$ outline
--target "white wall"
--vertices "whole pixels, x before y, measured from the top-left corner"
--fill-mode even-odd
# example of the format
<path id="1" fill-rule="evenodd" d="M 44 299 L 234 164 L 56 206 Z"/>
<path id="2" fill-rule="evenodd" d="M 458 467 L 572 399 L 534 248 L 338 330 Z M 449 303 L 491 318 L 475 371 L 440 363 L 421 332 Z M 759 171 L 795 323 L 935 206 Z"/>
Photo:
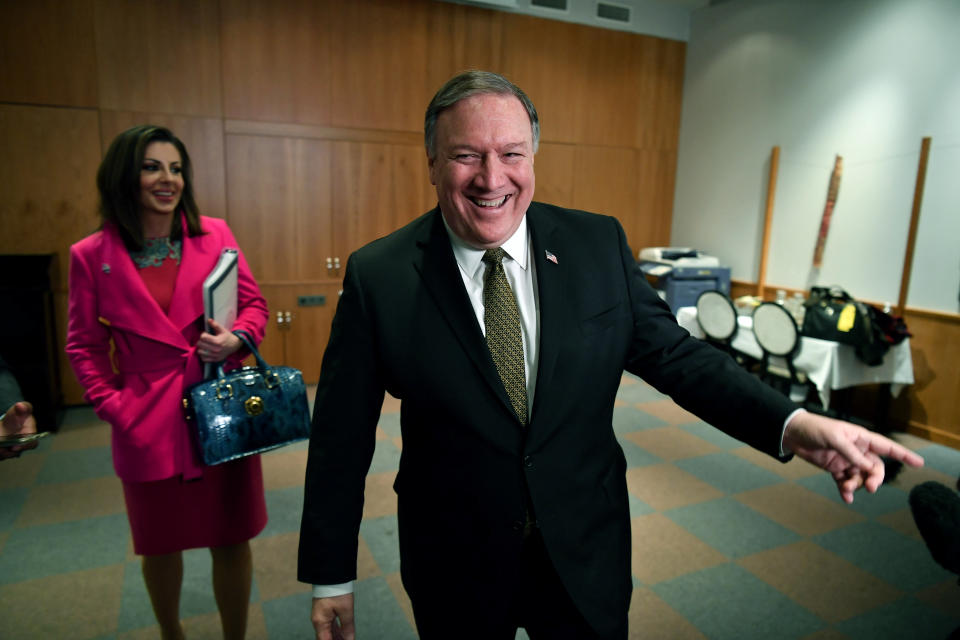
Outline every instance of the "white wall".
<path id="1" fill-rule="evenodd" d="M 858 298 L 897 302 L 922 138 L 933 137 L 908 300 L 908 306 L 954 312 L 960 311 L 960 4 L 956 0 L 735 0 L 694 11 L 687 57 L 671 244 L 706 250 L 731 266 L 734 279 L 758 280 L 770 153 L 775 144 L 781 149 L 767 276 L 767 284 L 805 288 L 835 155 L 843 156 L 844 171 L 825 253 L 819 284 L 840 284 Z"/>

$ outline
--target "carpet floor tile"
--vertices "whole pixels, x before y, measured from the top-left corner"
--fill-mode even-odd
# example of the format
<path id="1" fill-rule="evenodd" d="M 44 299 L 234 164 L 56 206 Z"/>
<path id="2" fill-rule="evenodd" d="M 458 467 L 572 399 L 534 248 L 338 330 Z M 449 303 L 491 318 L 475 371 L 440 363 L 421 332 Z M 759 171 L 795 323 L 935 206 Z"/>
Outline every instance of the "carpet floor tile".
<path id="1" fill-rule="evenodd" d="M 907 493 L 895 485 L 885 484 L 873 495 L 859 494 L 853 504 L 846 505 L 838 494 L 836 486 L 832 478 L 827 474 L 819 474 L 798 480 L 799 484 L 835 502 L 863 515 L 875 518 L 902 508 L 907 504 Z"/>
<path id="2" fill-rule="evenodd" d="M 661 464 L 638 468 L 628 469 L 626 474 L 628 491 L 655 509 L 665 510 L 715 499 L 724 496 L 723 492 L 672 464 Z"/>
<path id="3" fill-rule="evenodd" d="M 680 425 L 680 428 L 711 443 L 722 450 L 727 451 L 745 446 L 742 442 L 728 435 L 701 421 Z"/>
<path id="4" fill-rule="evenodd" d="M 632 575 L 643 585 L 652 585 L 727 562 L 726 556 L 660 512 L 647 515 L 633 518 L 631 524 L 634 553 L 632 559 Z"/>
<path id="5" fill-rule="evenodd" d="M 765 453 L 746 446 L 741 446 L 728 451 L 734 455 L 744 459 L 766 470 L 776 474 L 786 480 L 797 480 L 822 474 L 822 470 L 798 457 L 794 457 L 788 462 L 783 462 Z"/>
<path id="6" fill-rule="evenodd" d="M 741 458 L 722 454 L 712 454 L 693 458 L 679 460 L 674 463 L 677 467 L 721 490 L 728 494 L 733 494 L 775 484 L 782 482 L 782 478 Z"/>
<path id="7" fill-rule="evenodd" d="M 309 586 L 296 580 L 296 572 L 289 571 L 289 567 L 296 567 L 299 537 L 298 531 L 270 536 L 259 536 L 250 542 L 254 560 L 254 578 L 261 600 L 266 601 L 308 591 Z"/>
<path id="8" fill-rule="evenodd" d="M 124 561 L 126 552 L 125 543 L 129 535 L 126 515 L 112 515 L 30 527 L 13 529 L 0 556 L 0 584 L 8 584 L 32 578 L 42 577 L 106 566 Z"/>
<path id="9" fill-rule="evenodd" d="M 652 639 L 675 640 L 706 640 L 707 637 L 682 615 L 672 608 L 650 589 L 646 588 L 634 589 L 629 614 L 630 640 Z"/>
<path id="10" fill-rule="evenodd" d="M 949 578 L 951 574 L 938 565 L 929 561 L 929 552 L 922 542 L 907 537 L 885 526 L 860 523 L 812 538 L 817 544 L 843 557 L 852 563 L 902 588 L 913 591 L 925 588 Z"/>
<path id="11" fill-rule="evenodd" d="M 614 412 L 613 427 L 616 434 L 620 436 L 630 433 L 639 429 L 652 429 L 662 427 L 668 424 L 658 417 L 641 410 L 629 407 L 625 407 Z"/>
<path id="12" fill-rule="evenodd" d="M 300 519 L 303 503 L 303 486 L 296 486 L 279 489 L 267 489 L 265 493 L 268 516 L 268 521 L 266 527 L 260 535 L 267 536 L 300 531 Z"/>
<path id="13" fill-rule="evenodd" d="M 944 639 L 959 625 L 956 616 L 948 616 L 934 610 L 913 598 L 905 597 L 892 603 L 872 610 L 854 618 L 837 624 L 836 628 L 854 638 L 902 638 L 939 640 Z"/>
<path id="14" fill-rule="evenodd" d="M 665 513 L 666 516 L 700 539 L 730 558 L 738 558 L 761 551 L 792 543 L 799 539 L 798 535 L 748 507 L 730 498 L 725 498 L 670 510 Z"/>
<path id="15" fill-rule="evenodd" d="M 802 637 L 825 626 L 825 622 L 787 596 L 736 565 L 725 564 L 652 586 L 653 591 L 669 605 L 680 613 L 709 638 L 719 640 L 738 640 L 744 638 L 775 638 L 782 640 Z"/>
<path id="16" fill-rule="evenodd" d="M 86 449 L 59 451 L 51 451 L 47 456 L 37 479 L 37 484 L 72 482 L 83 479 L 113 476 L 112 457 L 108 447 L 97 447 Z"/>
<path id="17" fill-rule="evenodd" d="M 631 374 L 624 374 L 619 388 L 617 394 L 617 400 L 627 405 L 650 402 L 656 402 L 664 399 L 667 397 Z"/>
<path id="18" fill-rule="evenodd" d="M 387 638 L 399 640 L 416 640 L 417 636 L 414 629 L 402 608 L 394 596 L 390 586 L 383 576 L 357 581 L 355 595 L 355 608 L 357 624 L 357 635 L 361 638 Z"/>
<path id="19" fill-rule="evenodd" d="M 84 479 L 73 482 L 50 484 L 39 484 L 32 489 L 16 523 L 16 527 L 26 527 L 84 519 L 92 517 L 126 513 L 122 484 L 114 475 Z"/>
<path id="20" fill-rule="evenodd" d="M 361 523 L 360 534 L 366 543 L 378 566 L 383 573 L 399 572 L 400 566 L 397 531 L 397 519 L 394 515 L 365 520 Z"/>
<path id="21" fill-rule="evenodd" d="M 838 556 L 809 541 L 799 541 L 742 558 L 736 563 L 828 622 L 833 623 L 845 620 L 896 600 L 903 595 L 903 591 L 857 567 Z"/>
<path id="22" fill-rule="evenodd" d="M 625 435 L 624 439 L 654 454 L 663 460 L 672 461 L 685 458 L 697 457 L 719 452 L 719 448 L 700 437 L 691 434 L 674 426 L 664 427 L 632 432 Z"/>
<path id="23" fill-rule="evenodd" d="M 3 608 L 3 616 L 0 622 L 0 638 L 92 638 L 115 631 L 120 611 L 123 567 L 120 563 L 80 571 L 60 573 L 0 586 L 0 601 L 14 604 Z"/>
<path id="24" fill-rule="evenodd" d="M 635 407 L 659 418 L 666 423 L 675 425 L 695 422 L 699 422 L 699 418 L 682 408 L 670 399 L 664 396 L 663 398 L 658 400 L 638 403 Z"/>
<path id="25" fill-rule="evenodd" d="M 781 525 L 802 536 L 811 536 L 828 532 L 864 520 L 864 516 L 796 484 L 781 483 L 736 494 L 735 499 Z"/>

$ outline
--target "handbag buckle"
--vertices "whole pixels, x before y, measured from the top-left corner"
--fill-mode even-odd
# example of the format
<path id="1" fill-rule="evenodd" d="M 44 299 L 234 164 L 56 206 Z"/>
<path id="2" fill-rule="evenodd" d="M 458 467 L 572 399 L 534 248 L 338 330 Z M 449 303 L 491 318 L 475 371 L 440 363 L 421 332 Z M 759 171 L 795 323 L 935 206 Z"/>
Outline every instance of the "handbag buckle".
<path id="1" fill-rule="evenodd" d="M 263 400 L 258 396 L 252 396 L 244 402 L 244 408 L 247 414 L 252 417 L 256 417 L 264 412 L 265 408 Z"/>
<path id="2" fill-rule="evenodd" d="M 265 386 L 269 389 L 273 389 L 281 385 L 279 377 L 275 372 L 271 371 L 267 371 L 264 377 Z"/>
<path id="3" fill-rule="evenodd" d="M 221 400 L 233 397 L 233 389 L 231 385 L 224 380 L 218 382 L 216 389 L 216 399 Z M 222 393 L 225 388 L 226 393 Z"/>

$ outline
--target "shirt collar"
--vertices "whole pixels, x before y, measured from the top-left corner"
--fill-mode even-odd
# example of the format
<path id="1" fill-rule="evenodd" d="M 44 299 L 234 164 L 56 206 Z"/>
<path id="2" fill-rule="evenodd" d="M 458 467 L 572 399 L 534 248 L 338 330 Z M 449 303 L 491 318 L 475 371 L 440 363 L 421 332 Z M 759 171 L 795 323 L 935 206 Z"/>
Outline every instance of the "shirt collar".
<path id="1" fill-rule="evenodd" d="M 476 277 L 478 272 L 483 273 L 482 260 L 485 250 L 476 248 L 469 245 L 457 236 L 447 223 L 441 214 L 442 219 L 450 239 L 456 260 L 461 269 L 471 278 Z M 524 215 L 516 231 L 501 245 L 505 253 L 519 265 L 522 269 L 526 270 L 529 256 L 528 244 L 529 240 L 527 232 L 526 216 Z"/>

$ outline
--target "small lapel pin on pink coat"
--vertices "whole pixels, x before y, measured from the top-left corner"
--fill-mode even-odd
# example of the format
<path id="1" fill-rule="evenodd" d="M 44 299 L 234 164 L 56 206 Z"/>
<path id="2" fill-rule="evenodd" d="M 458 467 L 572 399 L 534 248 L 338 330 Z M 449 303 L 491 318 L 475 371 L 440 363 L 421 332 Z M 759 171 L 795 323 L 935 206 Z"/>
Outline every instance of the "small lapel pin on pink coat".
<path id="1" fill-rule="evenodd" d="M 102 263 L 102 271 L 107 274 L 109 274 L 111 269 L 109 264 L 105 263 Z"/>

